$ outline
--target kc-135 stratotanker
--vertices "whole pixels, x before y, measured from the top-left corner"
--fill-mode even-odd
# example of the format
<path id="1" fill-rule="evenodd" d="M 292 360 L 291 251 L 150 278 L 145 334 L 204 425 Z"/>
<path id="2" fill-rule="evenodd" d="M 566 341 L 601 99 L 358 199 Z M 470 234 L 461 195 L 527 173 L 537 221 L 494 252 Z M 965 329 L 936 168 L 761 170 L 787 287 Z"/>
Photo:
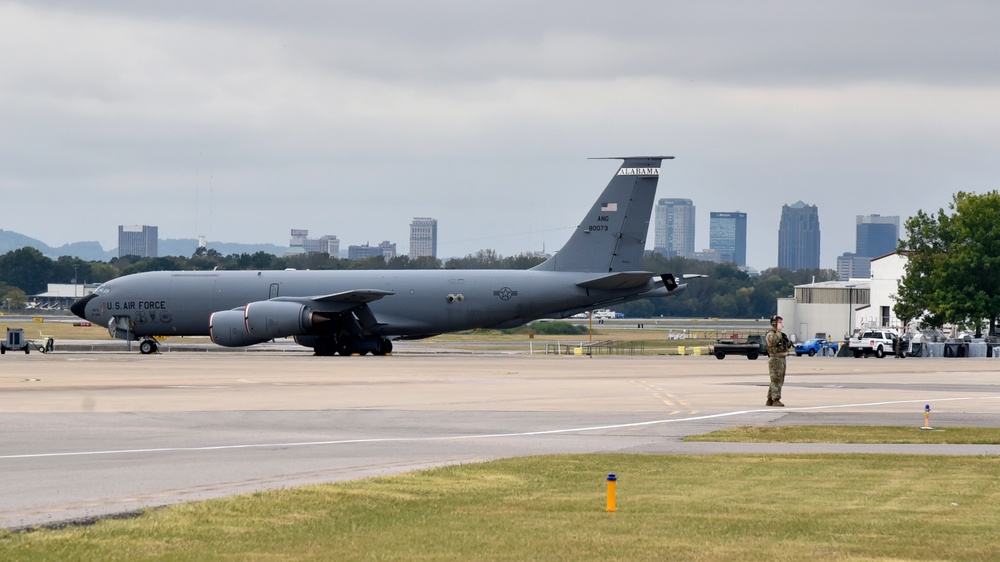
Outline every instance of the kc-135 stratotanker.
<path id="1" fill-rule="evenodd" d="M 215 344 L 230 347 L 247 346 L 287 337 L 315 350 L 316 355 L 385 354 L 391 352 L 393 339 L 414 339 L 469 329 L 515 327 L 541 318 L 564 318 L 585 311 L 647 298 L 666 297 L 687 288 L 671 274 L 639 271 L 662 161 L 673 156 L 621 156 L 622 164 L 566 244 L 550 259 L 529 270 L 408 270 L 328 271 L 272 270 L 250 271 L 148 272 L 129 275 L 106 282 L 71 306 L 72 313 L 86 320 L 108 326 L 112 337 L 139 342 L 143 354 L 156 352 L 156 336 L 209 336 Z"/>

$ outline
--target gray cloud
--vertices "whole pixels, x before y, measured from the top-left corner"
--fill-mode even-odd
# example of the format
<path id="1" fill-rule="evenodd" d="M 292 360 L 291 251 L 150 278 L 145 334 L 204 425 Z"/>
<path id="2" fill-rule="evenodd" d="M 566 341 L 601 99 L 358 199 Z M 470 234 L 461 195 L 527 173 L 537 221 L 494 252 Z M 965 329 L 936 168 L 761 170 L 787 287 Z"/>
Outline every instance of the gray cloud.
<path id="1" fill-rule="evenodd" d="M 774 266 L 779 208 L 798 199 L 820 206 L 824 266 L 832 267 L 836 255 L 854 248 L 854 214 L 909 214 L 946 205 L 955 190 L 981 191 L 996 188 L 1000 89 L 994 38 L 1000 7 L 988 2 L 760 2 L 509 3 L 487 8 L 464 2 L 370 3 L 291 2 L 46 2 L 0 4 L 0 99 L 0 191 L 53 201 L 34 212 L 6 216 L 0 226 L 56 244 L 90 238 L 114 247 L 117 223 L 159 224 L 161 236 L 286 243 L 290 227 L 338 235 L 345 244 L 394 240 L 405 252 L 410 218 L 431 215 L 441 221 L 442 252 L 458 256 L 489 246 L 505 254 L 560 245 L 614 169 L 585 157 L 636 152 L 674 152 L 679 158 L 667 164 L 658 195 L 692 197 L 698 207 L 698 247 L 708 247 L 708 211 L 737 210 L 749 212 L 751 266 Z"/>

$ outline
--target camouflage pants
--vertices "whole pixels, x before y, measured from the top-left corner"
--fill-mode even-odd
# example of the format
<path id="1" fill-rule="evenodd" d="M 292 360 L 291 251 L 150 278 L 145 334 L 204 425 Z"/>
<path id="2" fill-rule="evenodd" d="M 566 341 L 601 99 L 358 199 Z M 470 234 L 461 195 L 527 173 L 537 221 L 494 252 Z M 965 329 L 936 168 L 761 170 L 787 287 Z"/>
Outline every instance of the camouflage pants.
<path id="1" fill-rule="evenodd" d="M 770 381 L 769 398 L 773 400 L 780 400 L 783 383 L 785 378 L 786 364 L 786 357 L 770 357 L 768 360 L 768 365 Z"/>

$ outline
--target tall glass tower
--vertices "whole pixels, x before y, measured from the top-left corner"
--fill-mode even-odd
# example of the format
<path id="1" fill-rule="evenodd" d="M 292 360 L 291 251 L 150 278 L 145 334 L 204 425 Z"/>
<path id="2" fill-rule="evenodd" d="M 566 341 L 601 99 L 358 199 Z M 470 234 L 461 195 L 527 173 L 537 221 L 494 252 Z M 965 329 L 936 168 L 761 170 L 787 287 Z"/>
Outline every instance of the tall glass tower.
<path id="1" fill-rule="evenodd" d="M 742 212 L 710 212 L 710 249 L 718 251 L 721 255 L 722 261 L 732 262 L 740 266 L 746 266 L 746 242 L 747 214 Z"/>
<path id="2" fill-rule="evenodd" d="M 895 252 L 898 243 L 900 216 L 882 216 L 875 214 L 866 216 L 857 215 L 856 256 L 874 258 Z"/>
<path id="3" fill-rule="evenodd" d="M 820 262 L 820 227 L 817 207 L 799 201 L 791 205 L 783 205 L 778 234 L 778 267 L 793 271 L 802 270 L 818 269 Z"/>
<path id="4" fill-rule="evenodd" d="M 665 198 L 659 200 L 655 208 L 654 225 L 654 250 L 667 257 L 690 257 L 694 252 L 695 222 L 695 208 L 691 199 L 671 198 Z"/>

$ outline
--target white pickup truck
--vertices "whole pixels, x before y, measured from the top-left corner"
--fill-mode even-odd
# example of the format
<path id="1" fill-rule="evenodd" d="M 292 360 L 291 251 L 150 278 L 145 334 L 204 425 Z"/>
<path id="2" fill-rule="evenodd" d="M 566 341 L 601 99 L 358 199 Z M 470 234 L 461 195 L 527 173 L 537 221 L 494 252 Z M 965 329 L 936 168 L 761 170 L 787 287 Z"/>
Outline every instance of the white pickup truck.
<path id="1" fill-rule="evenodd" d="M 878 358 L 882 358 L 887 354 L 894 354 L 895 344 L 898 336 L 894 331 L 886 329 L 873 329 L 864 331 L 856 338 L 851 338 L 848 343 L 849 347 L 855 358 L 867 357 L 873 354 Z"/>

